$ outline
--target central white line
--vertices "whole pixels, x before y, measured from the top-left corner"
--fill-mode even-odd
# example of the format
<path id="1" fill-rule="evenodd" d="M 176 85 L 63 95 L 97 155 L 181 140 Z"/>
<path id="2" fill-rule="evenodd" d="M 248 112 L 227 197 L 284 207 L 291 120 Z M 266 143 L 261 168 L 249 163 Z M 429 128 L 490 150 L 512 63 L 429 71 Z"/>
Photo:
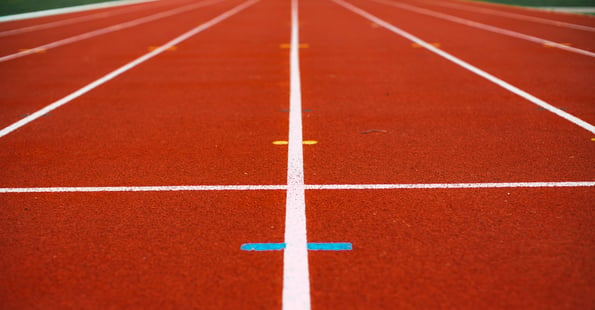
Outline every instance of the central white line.
<path id="1" fill-rule="evenodd" d="M 287 178 L 286 204 L 285 237 L 286 247 L 284 253 L 283 287 L 282 306 L 284 310 L 310 309 L 310 289 L 308 259 L 306 217 L 304 173 L 303 165 L 301 89 L 299 58 L 299 33 L 298 10 L 298 0 L 292 0 L 291 9 L 290 71 L 290 99 Z"/>
<path id="2" fill-rule="evenodd" d="M 150 52 L 132 61 L 100 78 L 68 95 L 58 100 L 20 120 L 8 126 L 0 131 L 0 138 L 22 127 L 44 115 L 66 104 L 79 97 L 122 74 L 127 71 L 165 51 L 171 47 L 182 42 L 199 33 L 215 25 L 245 9 L 259 1 L 260 0 L 251 0 L 243 3 L 196 27 L 179 36 Z"/>

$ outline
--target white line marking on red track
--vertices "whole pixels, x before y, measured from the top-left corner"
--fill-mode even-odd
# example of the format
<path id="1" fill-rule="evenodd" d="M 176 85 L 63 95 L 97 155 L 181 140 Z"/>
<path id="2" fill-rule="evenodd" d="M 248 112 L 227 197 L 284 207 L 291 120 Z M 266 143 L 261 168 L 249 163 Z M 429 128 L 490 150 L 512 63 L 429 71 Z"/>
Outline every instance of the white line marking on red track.
<path id="1" fill-rule="evenodd" d="M 442 19 L 461 24 L 480 29 L 504 35 L 521 39 L 559 49 L 592 57 L 595 57 L 595 53 L 585 50 L 568 46 L 560 43 L 525 34 L 497 27 L 446 14 L 406 4 L 380 0 L 374 0 L 372 1 L 396 7 L 421 14 L 427 15 Z"/>
<path id="2" fill-rule="evenodd" d="M 44 115 L 81 96 L 99 86 L 111 80 L 125 72 L 154 57 L 174 46 L 207 29 L 238 13 L 259 1 L 260 0 L 249 0 L 229 10 L 206 22 L 179 36 L 159 47 L 98 79 L 78 90 L 55 102 L 8 126 L 0 131 L 0 138 L 12 132 Z"/>
<path id="3" fill-rule="evenodd" d="M 122 23 L 95 30 L 63 39 L 39 46 L 31 48 L 12 54 L 0 57 L 0 62 L 4 62 L 25 56 L 35 54 L 39 51 L 44 51 L 68 44 L 77 42 L 94 37 L 128 28 L 179 14 L 195 9 L 223 1 L 224 0 L 215 0 L 211 1 L 206 1 L 189 5 L 182 7 L 154 14 Z"/>
<path id="4" fill-rule="evenodd" d="M 344 8 L 373 22 L 396 34 L 416 43 L 434 53 L 464 68 L 521 97 L 573 123 L 574 124 L 595 134 L 595 126 L 582 120 L 577 117 L 566 112 L 510 84 L 452 55 L 413 35 L 375 16 L 353 5 L 341 0 L 331 0 Z"/>
<path id="5" fill-rule="evenodd" d="M 438 6 L 449 7 L 472 12 L 506 17 L 519 20 L 528 21 L 545 24 L 585 31 L 595 32 L 595 27 L 570 23 L 554 20 L 537 17 L 514 13 L 485 8 L 480 8 L 475 6 L 471 6 L 457 3 L 444 2 L 432 1 L 422 1 L 425 3 Z"/>
<path id="6" fill-rule="evenodd" d="M 595 186 L 595 181 L 588 181 L 586 182 L 523 182 L 501 183 L 430 183 L 426 184 L 422 183 L 418 184 L 333 184 L 311 185 L 306 185 L 306 189 L 311 190 L 362 190 L 385 189 L 476 189 L 499 188 L 537 188 L 560 187 L 591 187 Z"/>
<path id="7" fill-rule="evenodd" d="M 35 18 L 55 15 L 71 13 L 92 10 L 113 7 L 141 3 L 145 2 L 156 1 L 157 0 L 124 0 L 120 1 L 114 1 L 92 4 L 83 5 L 56 9 L 45 10 L 41 11 L 18 14 L 5 16 L 0 17 L 0 22 L 14 21 L 19 20 Z"/>
<path id="8" fill-rule="evenodd" d="M 80 192 L 156 192 L 179 191 L 244 191 L 267 190 L 284 190 L 288 187 L 285 185 L 190 185 L 186 186 L 118 186 L 96 187 L 44 187 L 22 188 L 0 188 L 0 193 L 57 193 Z"/>
<path id="9" fill-rule="evenodd" d="M 289 123 L 288 158 L 286 204 L 285 235 L 285 242 L 283 280 L 282 306 L 283 310 L 305 310 L 310 309 L 310 289 L 308 259 L 304 176 L 303 161 L 302 128 L 301 87 L 299 57 L 299 27 L 298 0 L 292 0 L 291 7 L 290 76 L 290 100 Z"/>
<path id="10" fill-rule="evenodd" d="M 389 184 L 318 184 L 304 185 L 304 189 L 309 190 L 384 190 L 415 189 L 485 189 L 508 188 L 549 188 L 572 187 L 595 187 L 595 181 L 569 181 L 567 182 L 512 182 L 490 183 L 433 183 Z M 0 193 L 56 193 L 99 192 L 158 192 L 181 191 L 254 191 L 277 190 L 288 190 L 288 185 L 187 185 L 185 186 L 118 186 L 96 187 L 34 187 L 12 188 L 0 188 Z"/>

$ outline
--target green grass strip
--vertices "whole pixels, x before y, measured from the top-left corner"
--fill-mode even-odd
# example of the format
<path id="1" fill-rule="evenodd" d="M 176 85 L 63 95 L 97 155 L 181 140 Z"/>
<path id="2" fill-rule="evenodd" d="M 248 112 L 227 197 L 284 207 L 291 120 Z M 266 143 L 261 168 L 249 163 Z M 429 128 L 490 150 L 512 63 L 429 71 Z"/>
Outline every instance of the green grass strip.
<path id="1" fill-rule="evenodd" d="M 52 9 L 74 6 L 81 5 L 97 3 L 102 2 L 115 1 L 113 0 L 0 0 L 0 16 L 10 15 Z"/>
<path id="2" fill-rule="evenodd" d="M 595 0 L 476 0 L 479 1 L 496 3 L 523 6 L 533 6 L 538 7 L 542 6 L 557 7 L 586 7 L 595 6 Z"/>

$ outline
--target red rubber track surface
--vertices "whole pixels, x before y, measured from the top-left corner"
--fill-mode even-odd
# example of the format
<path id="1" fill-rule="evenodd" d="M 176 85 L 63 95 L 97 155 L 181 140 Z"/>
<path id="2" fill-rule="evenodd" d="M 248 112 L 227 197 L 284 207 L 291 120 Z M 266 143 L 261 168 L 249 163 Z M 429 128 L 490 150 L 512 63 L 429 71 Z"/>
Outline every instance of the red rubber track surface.
<path id="1" fill-rule="evenodd" d="M 462 18 L 510 30 L 560 43 L 568 43 L 572 46 L 590 51 L 595 51 L 595 42 L 594 33 L 589 31 L 570 29 L 566 27 L 540 23 L 530 20 L 523 20 L 495 15 L 486 14 L 482 14 L 475 11 L 462 10 L 455 7 L 447 7 L 431 5 L 445 3 L 440 1 L 422 1 L 408 0 L 399 2 Z M 555 14 L 551 13 L 532 15 L 533 11 L 516 9 L 512 11 L 504 11 L 510 13 L 526 15 L 530 17 L 544 18 L 549 20 L 567 22 L 580 25 L 595 27 L 595 18 L 590 16 L 573 14 L 571 19 L 557 19 L 551 18 L 551 15 L 557 16 L 564 16 L 564 14 Z M 476 43 L 482 44 L 486 41 L 492 41 L 485 39 L 481 39 L 481 35 L 470 37 L 467 39 Z M 458 3 L 455 1 L 449 1 L 446 3 Z M 468 2 L 463 2 L 459 4 L 465 4 Z M 496 9 L 489 7 L 490 10 Z M 419 14 L 413 14 L 415 17 Z"/>
<path id="2" fill-rule="evenodd" d="M 322 141 L 315 147 L 306 149 L 306 181 L 310 183 L 404 183 L 467 182 L 591 179 L 595 172 L 592 162 L 595 146 L 589 133 L 472 73 L 420 48 L 413 48 L 410 42 L 374 25 L 346 10 L 337 10 L 331 2 L 311 4 L 304 0 L 305 12 L 313 11 L 308 23 L 303 24 L 303 41 L 314 47 L 302 52 L 304 106 L 318 112 L 306 114 L 304 138 Z M 488 49 L 493 46 L 497 49 L 500 36 L 483 34 L 488 40 L 480 46 L 471 46 L 475 53 L 465 49 L 466 28 L 444 23 L 437 27 L 422 17 L 403 14 L 393 19 L 406 29 L 411 28 L 416 21 L 421 23 L 415 28 L 415 34 L 433 43 L 438 37 L 447 52 L 470 55 L 464 59 L 514 84 L 518 82 L 546 100 L 570 105 L 572 97 L 593 96 L 592 90 L 569 92 L 557 88 L 557 82 L 588 84 L 575 76 L 581 73 L 566 71 L 564 75 L 548 74 L 544 78 L 550 87 L 535 82 L 541 67 L 527 63 L 516 69 L 513 53 L 536 58 L 543 52 L 538 45 L 506 39 L 520 46 L 513 51 Z M 573 111 L 589 121 L 593 107 L 592 101 L 576 100 Z M 584 70 L 584 79 L 592 75 L 594 62 L 588 57 L 563 54 L 567 58 L 581 60 L 591 71 Z M 563 56 L 552 57 L 553 52 L 542 58 L 552 65 Z M 395 15 L 400 12 L 384 8 L 375 12 Z M 361 134 L 371 129 L 386 130 L 386 133 Z M 494 54 L 494 66 L 490 66 L 489 56 Z M 445 32 L 441 35 L 427 33 L 434 30 Z M 514 74 L 525 76 L 526 80 L 518 79 Z M 341 155 L 341 161 L 330 160 Z M 331 26 L 326 20 L 334 20 Z"/>
<path id="3" fill-rule="evenodd" d="M 327 0 L 299 0 L 300 48 L 304 140 L 317 140 L 318 144 L 304 146 L 305 184 L 337 184 L 595 181 L 595 143 L 591 133 Z M 0 187 L 286 184 L 287 146 L 272 144 L 273 140 L 287 140 L 289 87 L 289 50 L 282 45 L 290 42 L 290 1 L 263 0 L 0 139 Z M 306 190 L 308 241 L 313 242 L 352 242 L 353 251 L 309 252 L 312 309 L 329 309 L 538 308 L 587 309 L 595 307 L 595 233 L 595 187 L 558 188 L 367 190 Z M 241 252 L 241 243 L 284 242 L 285 191 L 250 191 L 55 193 L 0 193 L 0 309 L 126 308 L 279 309 L 282 303 L 283 252 Z M 595 123 L 594 59 L 415 13 L 367 0 L 349 0 L 353 4 L 410 33 L 590 123 Z M 181 14 L 16 59 L 0 63 L 0 124 L 3 128 L 69 94 L 138 57 L 243 2 L 227 0 Z M 1 31 L 105 11 L 111 15 L 63 27 L 0 38 L 0 55 L 193 3 L 192 1 L 170 0 L 0 24 Z M 592 33 L 458 10 L 432 4 L 438 1 L 406 1 L 410 4 L 594 51 Z M 441 1 L 464 4 L 594 26 L 593 18 L 455 1 Z"/>
<path id="4" fill-rule="evenodd" d="M 18 35 L 12 35 L 2 39 L 3 43 L 0 49 L 0 54 L 3 55 L 14 53 L 22 49 L 32 48 L 72 36 L 121 23 L 169 10 L 182 6 L 194 3 L 193 1 L 177 1 L 167 2 L 154 2 L 145 6 L 119 7 L 108 9 L 104 9 L 99 12 L 90 11 L 86 13 L 87 15 L 98 14 L 105 14 L 104 18 L 93 19 L 89 20 L 82 20 L 72 25 L 66 25 L 53 27 L 25 33 Z M 11 30 L 18 29 L 33 25 L 29 25 L 22 23 L 25 21 L 14 21 L 16 22 L 2 23 L 4 30 Z M 63 17 L 52 20 L 52 22 L 61 21 L 76 17 L 67 14 L 68 18 Z M 10 24 L 7 28 L 4 24 Z M 42 24 L 38 22 L 35 25 Z M 160 4 L 159 6 L 154 4 Z"/>
<path id="5" fill-rule="evenodd" d="M 458 7 L 462 6 L 466 8 L 495 10 L 500 12 L 518 14 L 533 17 L 576 24 L 580 25 L 591 26 L 591 27 L 595 26 L 595 21 L 593 17 L 588 15 L 573 14 L 569 13 L 556 12 L 527 7 L 527 8 L 516 6 L 505 5 L 483 1 L 451 0 L 446 1 L 436 0 L 414 0 L 418 3 L 425 3 L 438 5 L 442 2 L 451 6 L 454 5 Z M 445 7 L 443 3 L 441 7 Z"/>
<path id="6" fill-rule="evenodd" d="M 0 298 L 3 309 L 130 309 L 196 308 L 201 309 L 280 308 L 282 269 L 282 254 L 276 251 L 257 255 L 239 251 L 239 245 L 248 241 L 282 240 L 284 194 L 280 192 L 238 193 L 163 193 L 75 194 L 3 195 L 0 212 L 3 256 L 0 262 L 3 278 L 0 288 Z"/>

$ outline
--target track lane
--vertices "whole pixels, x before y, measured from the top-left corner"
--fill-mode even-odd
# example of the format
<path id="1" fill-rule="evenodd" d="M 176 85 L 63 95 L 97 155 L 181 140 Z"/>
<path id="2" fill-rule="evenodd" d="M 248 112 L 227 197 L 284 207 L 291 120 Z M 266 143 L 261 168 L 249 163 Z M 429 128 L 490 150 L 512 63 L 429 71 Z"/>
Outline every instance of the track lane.
<path id="1" fill-rule="evenodd" d="M 309 240 L 332 240 L 353 242 L 353 250 L 349 252 L 310 252 L 313 309 L 432 309 L 441 308 L 464 309 L 529 309 L 560 308 L 579 309 L 590 308 L 595 302 L 592 292 L 595 286 L 592 255 L 595 249 L 592 225 L 594 218 L 592 202 L 595 196 L 594 188 L 583 189 L 570 188 L 566 189 L 529 189 L 362 191 L 335 192 L 331 191 L 307 191 Z"/>
<path id="2" fill-rule="evenodd" d="M 105 18 L 112 16 L 140 11 L 147 9 L 165 6 L 181 0 L 171 0 L 165 1 L 161 0 L 159 1 L 152 1 L 129 5 L 104 8 L 68 13 L 25 19 L 21 20 L 0 22 L 0 32 L 8 31 L 32 27 L 43 27 L 40 29 L 46 29 L 55 27 L 54 23 L 58 26 L 65 23 L 67 25 L 72 25 L 90 20 Z"/>
<path id="3" fill-rule="evenodd" d="M 0 63 L 1 77 L 12 82 L 0 85 L 0 100 L 3 104 L 0 115 L 0 124 L 3 128 L 79 89 L 118 68 L 149 52 L 149 50 L 167 42 L 185 32 L 240 4 L 240 1 L 226 1 L 221 3 L 210 6 L 171 19 L 165 19 L 142 25 L 137 28 L 131 28 L 97 37 L 54 49 L 45 53 L 25 57 L 4 63 Z"/>
<path id="4" fill-rule="evenodd" d="M 395 9 L 365 0 L 350 1 L 372 14 L 409 32 L 429 42 L 437 42 L 443 50 L 561 109 L 591 124 L 595 124 L 595 111 L 591 103 L 595 97 L 590 82 L 595 71 L 595 62 L 592 58 L 553 49 L 527 42 L 425 16 L 416 15 L 412 16 L 405 11 Z"/>
<path id="5" fill-rule="evenodd" d="M 283 14 L 266 22 L 255 22 L 262 13 L 240 14 L 182 43 L 175 52 L 163 54 L 63 106 L 49 117 L 39 119 L 0 140 L 2 146 L 3 186 L 53 186 L 57 185 L 80 186 L 216 184 L 281 184 L 285 183 L 286 147 L 273 145 L 272 140 L 286 139 L 287 113 L 280 111 L 286 107 L 288 92 L 287 50 L 279 48 L 279 44 L 288 40 Z M 271 32 L 266 28 L 279 27 L 277 31 Z M 249 27 L 242 24 L 255 24 Z"/>
<path id="6" fill-rule="evenodd" d="M 468 25 L 471 27 L 476 23 L 483 24 L 474 26 L 478 28 L 483 28 L 487 30 L 491 27 L 500 28 L 495 30 L 504 35 L 508 32 L 515 32 L 517 38 L 521 38 L 530 36 L 541 39 L 536 42 L 541 45 L 558 43 L 568 47 L 581 49 L 587 52 L 591 52 L 595 51 L 595 41 L 591 33 L 577 30 L 560 28 L 548 25 L 537 24 L 513 20 L 511 21 L 503 17 L 475 14 L 463 11 L 462 13 L 453 9 L 442 7 L 436 8 L 430 5 L 425 5 L 417 1 L 403 1 L 397 2 L 385 0 L 373 0 L 371 1 L 395 7 L 419 14 L 427 15 L 451 21 Z M 592 54 L 586 56 L 594 57 Z M 544 40 L 551 41 L 546 43 Z"/>
<path id="7" fill-rule="evenodd" d="M 181 44 L 175 52 L 163 54 L 52 113 L 53 119 L 41 119 L 0 140 L 3 184 L 125 184 L 252 183 L 272 184 L 285 182 L 287 147 L 272 145 L 272 140 L 287 139 L 288 68 L 288 50 L 279 46 L 289 41 L 289 2 L 264 1 Z M 279 308 L 281 302 L 283 252 L 257 253 L 239 251 L 244 242 L 283 242 L 284 191 L 221 191 L 189 193 L 108 193 L 10 194 L 1 196 L 3 227 L 0 231 L 3 252 L 11 252 L 0 260 L 0 267 L 7 280 L 0 287 L 0 295 L 5 296 L 2 307 L 22 307 L 24 302 L 42 308 L 51 307 L 180 308 L 189 307 L 205 309 L 238 308 L 246 309 Z"/>
<path id="8" fill-rule="evenodd" d="M 144 309 L 259 309 L 263 308 L 279 309 L 281 302 L 282 252 L 255 253 L 239 251 L 240 245 L 247 241 L 270 241 L 283 240 L 284 193 L 280 191 L 252 192 L 152 193 L 127 193 L 4 195 L 0 196 L 0 250 L 4 253 L 0 259 L 0 271 L 4 277 L 0 287 L 0 306 L 4 309 L 40 308 L 49 309 L 90 309 L 94 308 L 115 309 L 129 308 Z"/>
<path id="9" fill-rule="evenodd" d="M 306 182 L 312 184 L 392 183 L 493 182 L 592 180 L 595 173 L 591 164 L 594 151 L 590 133 L 548 112 L 541 111 L 531 103 L 425 50 L 413 47 L 410 42 L 374 25 L 349 11 L 342 12 L 326 4 L 320 4 L 322 13 L 304 13 L 303 42 L 311 45 L 302 51 L 304 108 L 312 110 L 304 115 L 304 138 L 318 140 L 318 144 L 305 147 Z M 332 27 L 323 24 L 330 18 L 337 21 Z"/>
<path id="10" fill-rule="evenodd" d="M 535 23 L 548 24 L 553 23 L 558 25 L 558 27 L 574 29 L 581 29 L 592 32 L 595 25 L 595 19 L 589 15 L 579 14 L 570 14 L 520 7 L 509 5 L 477 1 L 447 1 L 423 0 L 418 2 L 431 4 L 435 6 L 456 8 L 460 11 L 464 11 L 475 12 L 479 14 L 490 15 L 495 15 L 504 17 L 510 20 L 526 20 Z M 590 29 L 581 28 L 581 26 L 586 26 Z"/>
<path id="11" fill-rule="evenodd" d="M 44 53 L 50 52 L 54 48 L 99 36 L 107 33 L 120 31 L 129 27 L 139 27 L 143 24 L 157 21 L 161 19 L 167 20 L 171 20 L 185 13 L 190 13 L 194 10 L 199 10 L 205 7 L 216 3 L 223 0 L 205 0 L 180 3 L 162 8 L 114 16 L 107 19 L 93 21 L 74 27 L 66 27 L 59 29 L 49 29 L 27 34 L 22 34 L 17 36 L 0 38 L 1 47 L 0 50 L 0 62 L 9 61 L 17 57 L 22 57 L 31 55 L 33 54 L 26 54 L 27 50 L 35 50 L 42 49 Z"/>
<path id="12" fill-rule="evenodd" d="M 330 2 L 302 0 L 302 41 L 310 46 L 302 51 L 304 99 L 304 137 L 320 143 L 305 148 L 306 183 L 338 184 L 353 183 L 419 183 L 503 180 L 593 180 L 595 173 L 591 164 L 595 150 L 588 132 L 551 114 L 545 115 L 524 100 L 423 49 Z M 594 219 L 590 202 L 595 198 L 593 187 L 560 189 L 406 189 L 383 190 L 307 191 L 308 238 L 313 242 L 330 240 L 353 243 L 353 252 L 310 253 L 313 308 L 330 309 L 441 308 L 542 308 L 546 306 L 580 308 L 592 306 L 592 264 L 584 259 L 595 249 L 588 226 Z M 449 32 L 445 26 L 419 21 L 416 29 L 434 28 Z M 399 15 L 398 20 L 406 23 L 408 17 Z"/>
<path id="13" fill-rule="evenodd" d="M 447 14 L 498 27 L 515 31 L 542 38 L 551 40 L 555 42 L 569 44 L 571 46 L 591 51 L 595 51 L 595 39 L 593 39 L 593 32 L 586 31 L 533 22 L 507 18 L 502 16 L 481 14 L 457 9 L 445 6 L 436 6 L 429 2 L 423 2 L 411 0 L 403 3 L 442 13 Z M 372 0 L 375 2 L 389 3 L 392 1 L 378 0 Z M 581 16 L 576 16 L 575 20 L 581 20 Z M 445 2 L 441 4 L 451 3 Z"/>

